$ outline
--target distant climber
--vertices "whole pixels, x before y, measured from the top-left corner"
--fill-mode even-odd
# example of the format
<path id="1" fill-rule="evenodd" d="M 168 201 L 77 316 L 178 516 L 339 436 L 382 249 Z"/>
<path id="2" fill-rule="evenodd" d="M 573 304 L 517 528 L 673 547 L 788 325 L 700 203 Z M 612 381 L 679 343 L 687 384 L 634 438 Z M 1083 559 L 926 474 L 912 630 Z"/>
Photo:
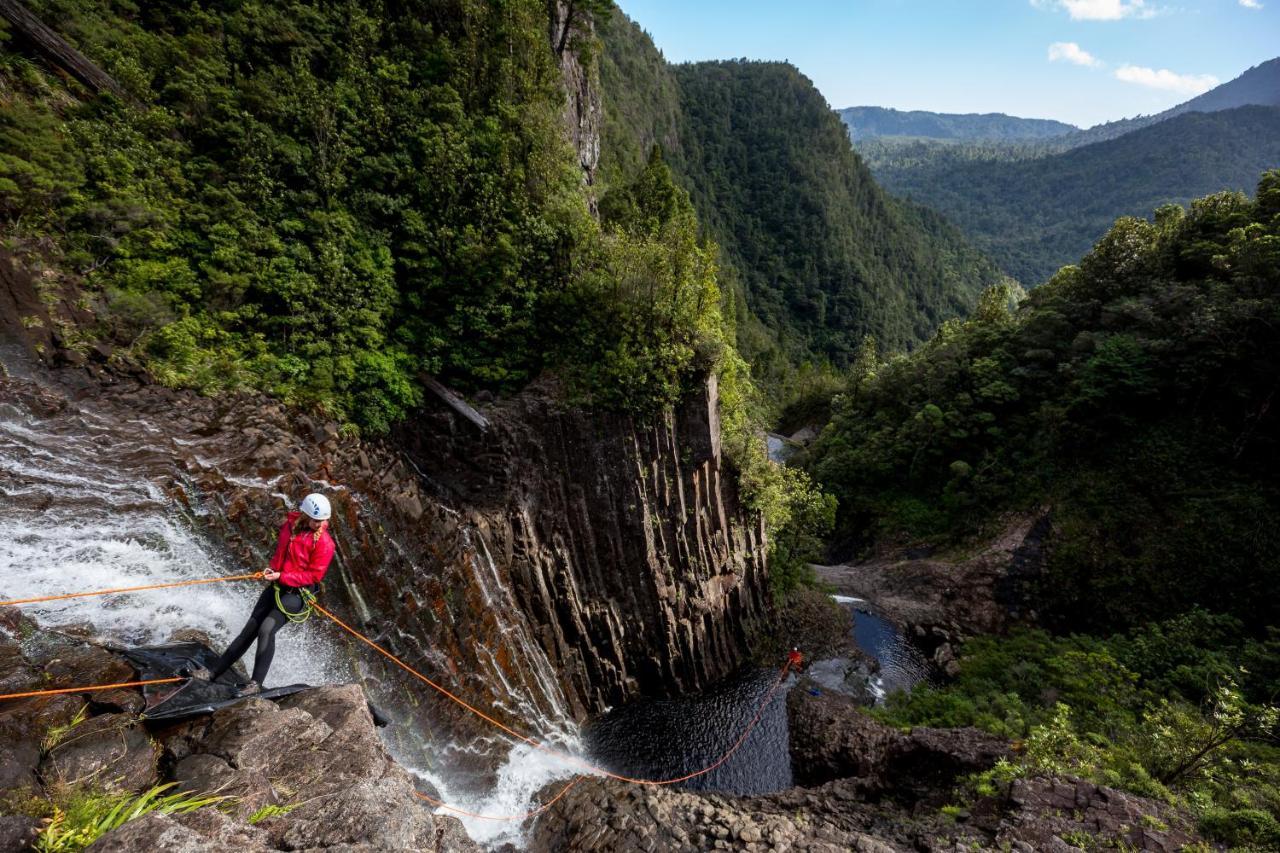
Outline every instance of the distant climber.
<path id="1" fill-rule="evenodd" d="M 238 696 L 250 696 L 260 692 L 273 658 L 275 633 L 288 621 L 303 621 L 310 612 L 309 600 L 326 572 L 336 549 L 328 530 L 331 507 L 327 498 L 319 494 L 310 494 L 300 503 L 298 511 L 289 512 L 279 531 L 277 545 L 264 577 L 272 583 L 264 589 L 242 631 L 210 668 L 199 667 L 189 673 L 192 678 L 204 681 L 216 680 L 241 658 L 256 639 L 255 660 L 250 682 L 239 690 Z"/>
<path id="2" fill-rule="evenodd" d="M 801 669 L 803 661 L 803 656 L 798 647 L 793 647 L 788 656 L 788 667 L 798 673 Z"/>

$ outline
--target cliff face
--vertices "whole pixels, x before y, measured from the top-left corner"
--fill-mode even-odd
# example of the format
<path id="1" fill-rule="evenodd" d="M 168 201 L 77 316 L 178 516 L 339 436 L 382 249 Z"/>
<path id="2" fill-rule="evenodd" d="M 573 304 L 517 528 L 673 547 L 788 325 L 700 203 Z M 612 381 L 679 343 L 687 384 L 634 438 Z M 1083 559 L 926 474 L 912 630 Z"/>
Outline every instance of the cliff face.
<path id="1" fill-rule="evenodd" d="M 566 98 L 563 116 L 567 136 L 578 157 L 586 184 L 593 185 L 600 155 L 603 114 L 600 92 L 593 61 L 584 61 L 583 45 L 589 44 L 595 37 L 593 20 L 574 0 L 557 0 L 551 7 L 549 27 L 550 44 L 556 53 Z"/>
<path id="2" fill-rule="evenodd" d="M 562 406 L 551 389 L 537 387 L 489 411 L 491 426 L 485 434 L 448 412 L 426 417 L 396 437 L 418 468 L 450 494 L 450 503 L 468 508 L 493 545 L 496 565 L 510 579 L 521 607 L 577 704 L 592 712 L 642 694 L 679 693 L 726 675 L 745 661 L 746 627 L 764 612 L 766 597 L 763 531 L 739 503 L 733 472 L 726 470 L 720 449 L 716 383 L 713 377 L 674 411 L 649 424 Z"/>
<path id="3" fill-rule="evenodd" d="M 108 423 L 127 424 L 137 417 L 152 426 L 148 453 L 128 456 L 139 476 L 156 482 L 248 567 L 264 564 L 285 502 L 318 488 L 333 496 L 338 553 L 324 596 L 399 653 L 469 697 L 499 702 L 510 723 L 555 724 L 637 697 L 696 689 L 745 663 L 748 627 L 767 607 L 764 531 L 739 502 L 735 478 L 720 455 L 716 381 L 709 379 L 672 411 L 648 423 L 573 407 L 545 383 L 499 402 L 480 405 L 490 424 L 485 431 L 436 400 L 386 441 L 364 441 L 340 434 L 336 425 L 257 395 L 227 395 L 214 399 L 163 388 L 92 353 L 82 367 L 64 367 L 51 401 L 38 402 L 35 387 L 11 380 L 7 390 L 21 405 L 71 429 L 76 407 L 91 407 Z M 421 717 L 454 732 L 471 731 L 464 711 L 429 697 Z M 33 331 L 17 323 L 2 336 L 32 343 Z M 137 438 L 122 426 L 117 440 L 124 454 Z M 2 290 L 16 302 L 30 294 L 9 285 Z M 30 279 L 5 275 L 8 285 Z"/>

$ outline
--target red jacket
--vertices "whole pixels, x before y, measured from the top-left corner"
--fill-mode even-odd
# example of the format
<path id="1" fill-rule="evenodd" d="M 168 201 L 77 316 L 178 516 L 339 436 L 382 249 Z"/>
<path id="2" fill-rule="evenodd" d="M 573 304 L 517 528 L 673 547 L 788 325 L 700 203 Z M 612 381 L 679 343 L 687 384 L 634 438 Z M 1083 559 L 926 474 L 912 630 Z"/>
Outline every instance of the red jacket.
<path id="1" fill-rule="evenodd" d="M 279 584 L 290 587 L 308 586 L 320 582 L 325 574 L 334 554 L 335 546 L 329 533 L 327 523 L 316 533 L 306 529 L 296 535 L 292 532 L 302 513 L 290 511 L 279 532 L 277 545 L 269 567 L 280 573 Z"/>

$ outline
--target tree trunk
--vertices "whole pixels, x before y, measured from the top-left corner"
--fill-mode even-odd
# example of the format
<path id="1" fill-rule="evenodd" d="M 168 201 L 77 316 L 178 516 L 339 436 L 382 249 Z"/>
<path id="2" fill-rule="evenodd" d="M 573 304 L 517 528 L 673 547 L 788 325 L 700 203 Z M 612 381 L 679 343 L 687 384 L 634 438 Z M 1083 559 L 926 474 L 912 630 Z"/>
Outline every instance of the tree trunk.
<path id="1" fill-rule="evenodd" d="M 51 63 L 67 72 L 95 92 L 107 91 L 124 98 L 124 92 L 116 81 L 42 22 L 17 0 L 0 0 L 0 14 Z"/>

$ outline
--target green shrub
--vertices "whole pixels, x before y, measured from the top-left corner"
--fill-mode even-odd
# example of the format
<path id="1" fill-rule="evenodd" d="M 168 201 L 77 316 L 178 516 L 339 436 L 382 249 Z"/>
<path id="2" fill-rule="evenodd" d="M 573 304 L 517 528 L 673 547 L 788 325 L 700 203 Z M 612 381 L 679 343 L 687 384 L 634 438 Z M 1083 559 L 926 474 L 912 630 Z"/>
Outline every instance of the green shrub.
<path id="1" fill-rule="evenodd" d="M 1228 809 L 1214 808 L 1205 812 L 1199 819 L 1198 827 L 1203 834 L 1212 839 L 1234 847 L 1254 847 L 1262 849 L 1275 849 L 1280 847 L 1280 823 L 1274 815 L 1257 809 Z"/>
<path id="2" fill-rule="evenodd" d="M 52 797 L 51 816 L 35 842 L 35 849 L 44 853 L 74 853 L 87 847 L 103 835 L 129 821 L 153 812 L 163 814 L 184 814 L 228 800 L 226 796 L 213 796 L 184 792 L 165 793 L 177 783 L 157 785 L 137 795 L 107 793 L 95 789 L 73 788 L 54 792 Z"/>

